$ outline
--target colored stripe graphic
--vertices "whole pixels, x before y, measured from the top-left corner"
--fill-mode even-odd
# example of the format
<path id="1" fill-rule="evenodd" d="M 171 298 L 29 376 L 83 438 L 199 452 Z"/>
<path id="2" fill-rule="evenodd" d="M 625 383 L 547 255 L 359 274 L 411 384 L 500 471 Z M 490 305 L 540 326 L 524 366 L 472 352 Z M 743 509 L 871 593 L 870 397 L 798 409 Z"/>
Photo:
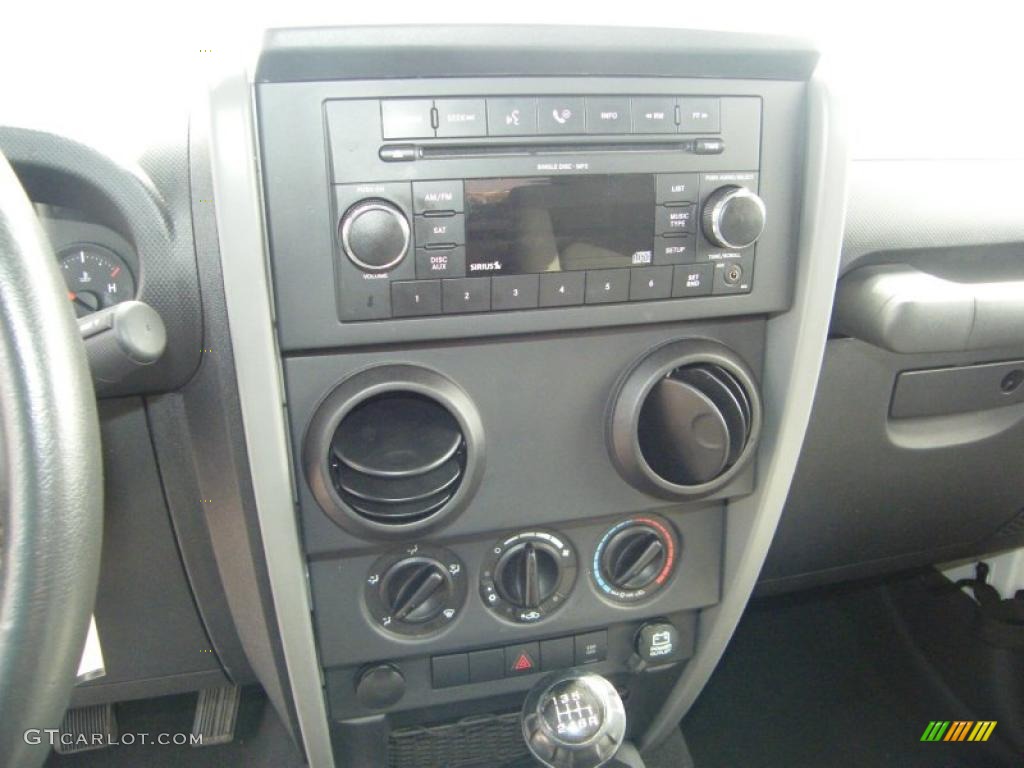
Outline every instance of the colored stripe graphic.
<path id="1" fill-rule="evenodd" d="M 940 741 L 950 725 L 949 721 L 930 721 L 925 731 L 921 737 L 920 741 Z"/>
<path id="2" fill-rule="evenodd" d="M 954 721 L 951 726 L 944 740 L 945 741 L 962 741 L 966 736 L 969 728 L 973 725 L 973 721 Z"/>
<path id="3" fill-rule="evenodd" d="M 988 740 L 994 730 L 997 721 L 979 721 L 972 732 L 968 740 L 973 741 L 983 742 Z"/>
<path id="4" fill-rule="evenodd" d="M 920 739 L 923 742 L 935 742 L 939 741 L 956 742 L 970 741 L 977 742 L 988 741 L 998 721 L 930 721 Z"/>

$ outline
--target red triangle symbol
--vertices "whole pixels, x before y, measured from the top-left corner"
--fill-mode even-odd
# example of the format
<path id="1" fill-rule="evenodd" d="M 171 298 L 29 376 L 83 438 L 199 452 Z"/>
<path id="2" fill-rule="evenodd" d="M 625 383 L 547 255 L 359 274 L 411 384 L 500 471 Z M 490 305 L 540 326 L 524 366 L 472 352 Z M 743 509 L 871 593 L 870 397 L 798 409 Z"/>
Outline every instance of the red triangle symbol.
<path id="1" fill-rule="evenodd" d="M 521 653 L 513 666 L 513 671 L 524 671 L 533 668 L 534 664 L 527 654 Z"/>

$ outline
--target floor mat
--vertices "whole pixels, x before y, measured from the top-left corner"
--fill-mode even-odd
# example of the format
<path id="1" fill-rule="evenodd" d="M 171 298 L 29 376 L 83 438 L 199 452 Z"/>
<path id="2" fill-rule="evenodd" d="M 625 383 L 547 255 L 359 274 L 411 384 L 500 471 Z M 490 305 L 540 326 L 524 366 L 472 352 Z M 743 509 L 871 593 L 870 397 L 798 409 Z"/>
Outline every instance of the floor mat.
<path id="1" fill-rule="evenodd" d="M 752 601 L 718 669 L 681 726 L 699 768 L 1000 768 L 1023 761 L 1010 761 L 996 744 L 928 742 L 919 741 L 930 721 L 976 719 L 940 692 L 922 670 L 912 648 L 903 641 L 885 605 L 883 588 L 878 584 L 853 586 Z"/>

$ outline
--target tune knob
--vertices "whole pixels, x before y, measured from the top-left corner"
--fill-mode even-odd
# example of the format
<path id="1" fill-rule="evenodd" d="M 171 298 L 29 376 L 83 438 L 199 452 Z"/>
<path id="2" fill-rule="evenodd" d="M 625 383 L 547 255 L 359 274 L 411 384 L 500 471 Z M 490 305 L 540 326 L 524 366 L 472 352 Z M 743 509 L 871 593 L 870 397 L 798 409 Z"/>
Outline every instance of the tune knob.
<path id="1" fill-rule="evenodd" d="M 409 249 L 410 239 L 410 225 L 404 213 L 392 203 L 376 199 L 367 199 L 357 203 L 347 210 L 340 222 L 339 235 L 344 252 L 351 262 L 363 271 L 378 272 L 389 270 L 401 262 Z"/>
<path id="2" fill-rule="evenodd" d="M 766 209 L 763 201 L 755 193 L 744 187 L 730 185 L 719 188 L 705 201 L 702 214 L 702 225 L 705 236 L 713 243 L 719 247 L 739 250 L 753 245 L 763 232 L 766 218 Z"/>

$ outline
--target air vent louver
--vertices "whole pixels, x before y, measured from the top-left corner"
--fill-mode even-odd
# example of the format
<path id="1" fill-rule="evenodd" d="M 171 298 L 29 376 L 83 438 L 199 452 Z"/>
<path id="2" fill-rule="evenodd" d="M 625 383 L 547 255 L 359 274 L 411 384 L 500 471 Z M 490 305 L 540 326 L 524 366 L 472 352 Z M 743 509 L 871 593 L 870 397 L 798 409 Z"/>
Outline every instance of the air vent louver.
<path id="1" fill-rule="evenodd" d="M 683 486 L 700 485 L 714 480 L 735 464 L 749 441 L 752 423 L 752 409 L 748 393 L 731 374 L 720 366 L 712 364 L 698 364 L 681 367 L 672 371 L 654 386 L 641 410 L 638 433 L 642 453 L 652 470 L 671 483 Z"/>
<path id="2" fill-rule="evenodd" d="M 359 404 L 342 419 L 331 441 L 329 462 L 331 479 L 338 495 L 357 515 L 374 522 L 395 525 L 422 521 L 437 513 L 453 498 L 464 477 L 467 457 L 466 440 L 458 422 L 447 408 L 431 398 L 408 392 L 391 392 L 370 398 Z"/>

